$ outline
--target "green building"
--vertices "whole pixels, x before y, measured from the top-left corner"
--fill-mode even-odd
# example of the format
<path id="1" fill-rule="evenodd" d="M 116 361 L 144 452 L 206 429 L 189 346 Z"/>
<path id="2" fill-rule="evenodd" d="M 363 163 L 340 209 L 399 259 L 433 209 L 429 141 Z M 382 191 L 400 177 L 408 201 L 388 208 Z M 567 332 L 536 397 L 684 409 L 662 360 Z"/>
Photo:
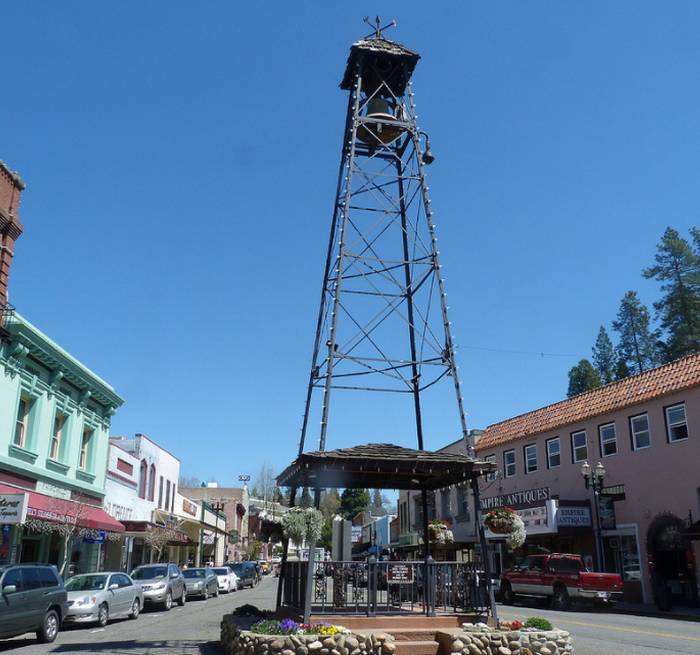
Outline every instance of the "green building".
<path id="1" fill-rule="evenodd" d="M 104 541 L 116 538 L 125 528 L 102 509 L 105 485 L 111 418 L 123 401 L 114 389 L 17 313 L 6 318 L 0 341 L 0 563 L 39 561 L 55 564 L 65 576 L 100 569 Z"/>

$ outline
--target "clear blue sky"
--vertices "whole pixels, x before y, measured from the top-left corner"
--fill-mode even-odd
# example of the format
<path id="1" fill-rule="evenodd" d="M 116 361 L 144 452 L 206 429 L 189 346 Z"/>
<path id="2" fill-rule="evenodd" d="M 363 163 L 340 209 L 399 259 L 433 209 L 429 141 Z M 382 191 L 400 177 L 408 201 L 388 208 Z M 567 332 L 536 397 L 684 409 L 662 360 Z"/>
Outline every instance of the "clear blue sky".
<path id="1" fill-rule="evenodd" d="M 231 484 L 239 473 L 255 473 L 266 459 L 278 470 L 294 457 L 300 425 L 346 100 L 338 85 L 351 42 L 368 32 L 361 16 L 378 12 L 400 23 L 392 37 L 423 53 L 414 78 L 420 125 L 429 132 L 437 159 L 429 177 L 470 425 L 477 428 L 564 397 L 568 369 L 589 351 L 601 322 L 609 324 L 626 289 L 637 289 L 648 304 L 656 297 L 655 285 L 639 276 L 667 224 L 682 230 L 698 222 L 700 154 L 700 5 L 696 3 L 598 2 L 402 3 L 303 3 L 161 2 L 12 2 L 3 8 L 3 102 L 0 111 L 0 156 L 28 182 L 21 213 L 27 230 L 17 245 L 10 300 L 32 322 L 115 386 L 126 402 L 113 421 L 114 434 L 146 433 L 180 456 L 184 473 Z M 381 403 L 339 400 L 331 417 L 329 448 L 374 440 L 413 444 L 410 407 L 389 414 Z M 445 386 L 427 407 L 427 447 L 437 447 L 457 437 L 452 392 Z"/>

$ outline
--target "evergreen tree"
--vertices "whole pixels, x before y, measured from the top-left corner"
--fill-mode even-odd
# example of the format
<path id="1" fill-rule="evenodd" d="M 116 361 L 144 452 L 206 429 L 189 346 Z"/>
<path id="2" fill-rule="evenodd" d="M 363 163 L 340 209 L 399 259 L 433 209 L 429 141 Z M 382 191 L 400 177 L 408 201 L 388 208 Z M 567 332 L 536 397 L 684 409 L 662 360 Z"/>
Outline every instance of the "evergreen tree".
<path id="1" fill-rule="evenodd" d="M 649 328 L 649 313 L 645 305 L 641 303 L 635 291 L 628 291 L 622 299 L 616 321 L 613 322 L 613 329 L 619 333 L 618 353 L 630 370 L 639 373 L 656 365 L 658 360 L 656 341 Z"/>
<path id="2" fill-rule="evenodd" d="M 620 380 L 630 376 L 630 371 L 624 358 L 619 356 L 616 363 L 615 372 L 615 380 Z"/>
<path id="3" fill-rule="evenodd" d="M 691 247 L 687 240 L 681 237 L 677 231 L 668 227 L 657 247 L 656 264 L 643 271 L 644 278 L 652 278 L 661 283 L 662 297 L 654 306 L 662 329 L 666 336 L 664 357 L 667 362 L 700 350 L 700 257 Z M 696 228 L 690 231 L 697 250 L 700 245 L 700 234 Z"/>
<path id="4" fill-rule="evenodd" d="M 344 518 L 351 519 L 360 512 L 368 509 L 370 505 L 370 495 L 368 490 L 364 489 L 344 489 L 341 495 L 341 501 L 339 511 Z"/>
<path id="5" fill-rule="evenodd" d="M 580 362 L 569 371 L 569 385 L 567 395 L 569 398 L 589 390 L 600 386 L 601 382 L 598 372 L 593 366 L 589 360 L 581 358 Z"/>
<path id="6" fill-rule="evenodd" d="M 286 501 L 285 496 L 279 486 L 275 486 L 273 493 L 273 501 L 282 505 L 286 505 Z"/>
<path id="7" fill-rule="evenodd" d="M 383 507 L 383 502 L 381 492 L 379 489 L 374 489 L 372 494 L 371 509 L 374 510 L 381 510 Z"/>
<path id="8" fill-rule="evenodd" d="M 594 346 L 592 347 L 593 362 L 603 384 L 608 384 L 614 380 L 616 361 L 614 347 L 612 342 L 604 326 L 601 326 Z"/>
<path id="9" fill-rule="evenodd" d="M 322 492 L 320 504 L 320 509 L 325 517 L 329 517 L 331 518 L 337 514 L 339 510 L 341 502 L 340 496 L 337 489 L 333 488 Z"/>
<path id="10" fill-rule="evenodd" d="M 313 501 L 310 493 L 308 487 L 304 487 L 300 498 L 298 504 L 298 506 L 305 508 L 309 508 L 313 506 Z"/>

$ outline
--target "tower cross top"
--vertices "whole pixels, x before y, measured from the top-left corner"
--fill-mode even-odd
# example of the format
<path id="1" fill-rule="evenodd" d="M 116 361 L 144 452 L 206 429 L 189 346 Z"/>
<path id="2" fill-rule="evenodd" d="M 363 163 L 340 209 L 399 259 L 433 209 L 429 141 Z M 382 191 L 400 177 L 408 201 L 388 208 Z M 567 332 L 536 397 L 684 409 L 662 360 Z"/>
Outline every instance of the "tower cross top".
<path id="1" fill-rule="evenodd" d="M 364 22 L 374 29 L 374 34 L 370 34 L 367 38 L 373 36 L 376 38 L 380 38 L 384 35 L 382 33 L 389 28 L 397 26 L 396 20 L 393 20 L 382 28 L 381 23 L 381 18 L 377 15 L 374 20 L 374 26 L 368 16 L 364 16 L 363 22 Z"/>

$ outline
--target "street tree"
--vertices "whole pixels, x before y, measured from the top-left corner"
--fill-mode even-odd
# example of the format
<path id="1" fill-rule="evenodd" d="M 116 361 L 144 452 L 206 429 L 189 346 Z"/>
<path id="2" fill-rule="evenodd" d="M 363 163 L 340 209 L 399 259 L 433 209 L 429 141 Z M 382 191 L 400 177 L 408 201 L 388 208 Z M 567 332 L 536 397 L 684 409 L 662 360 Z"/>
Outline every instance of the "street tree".
<path id="1" fill-rule="evenodd" d="M 298 504 L 298 506 L 305 508 L 309 508 L 313 506 L 313 500 L 309 491 L 308 487 L 304 487 L 300 498 Z"/>
<path id="2" fill-rule="evenodd" d="M 650 321 L 648 309 L 639 299 L 635 291 L 628 291 L 622 299 L 616 320 L 613 323 L 613 329 L 619 334 L 618 353 L 630 370 L 639 373 L 649 368 L 653 368 L 658 363 L 657 345 L 655 337 L 650 331 Z"/>
<path id="3" fill-rule="evenodd" d="M 195 488 L 200 487 L 202 483 L 200 479 L 196 476 L 192 476 L 180 475 L 179 477 L 178 484 L 180 489 L 185 488 Z"/>
<path id="4" fill-rule="evenodd" d="M 677 231 L 668 227 L 657 247 L 654 265 L 643 270 L 644 278 L 658 280 L 663 296 L 654 305 L 661 328 L 665 336 L 664 360 L 668 362 L 698 351 L 700 347 L 700 256 Z M 696 229 L 690 232 L 697 250 L 700 243 L 700 235 Z"/>
<path id="5" fill-rule="evenodd" d="M 339 512 L 344 518 L 351 519 L 358 513 L 369 509 L 370 505 L 370 495 L 368 489 L 351 489 L 347 488 L 342 491 Z"/>
<path id="6" fill-rule="evenodd" d="M 266 503 L 273 500 L 273 496 L 276 485 L 276 477 L 272 466 L 266 461 L 261 467 L 254 481 L 252 492 L 253 497 L 258 498 L 263 500 L 265 505 Z"/>
<path id="7" fill-rule="evenodd" d="M 580 360 L 578 364 L 570 369 L 569 374 L 569 384 L 567 394 L 569 398 L 597 387 L 601 385 L 600 377 L 597 370 L 593 366 L 589 360 L 584 358 Z"/>
<path id="8" fill-rule="evenodd" d="M 605 327 L 601 325 L 599 331 L 596 341 L 592 349 L 592 355 L 593 363 L 603 384 L 607 384 L 614 381 L 616 360 L 615 350 L 612 342 Z"/>
<path id="9" fill-rule="evenodd" d="M 335 516 L 338 512 L 341 504 L 341 499 L 337 489 L 334 488 L 323 491 L 322 494 L 320 504 L 320 509 L 326 518 Z"/>

